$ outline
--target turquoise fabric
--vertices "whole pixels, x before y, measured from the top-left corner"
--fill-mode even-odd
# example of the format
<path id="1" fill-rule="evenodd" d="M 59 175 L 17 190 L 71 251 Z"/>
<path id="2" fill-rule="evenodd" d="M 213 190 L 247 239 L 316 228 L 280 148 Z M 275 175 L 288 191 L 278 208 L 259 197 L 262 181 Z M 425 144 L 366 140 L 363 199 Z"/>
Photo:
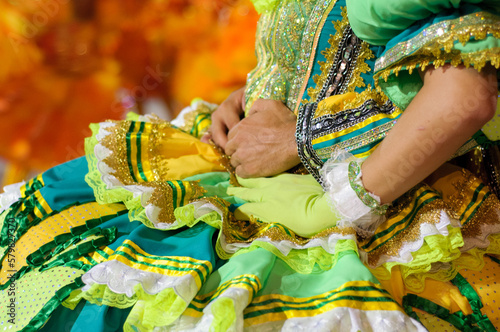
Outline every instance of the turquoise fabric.
<path id="1" fill-rule="evenodd" d="M 306 91 L 310 88 L 315 88 L 316 84 L 313 79 L 317 75 L 321 75 L 321 70 L 318 62 L 325 62 L 326 58 L 321 52 L 332 46 L 327 41 L 336 33 L 333 22 L 342 20 L 341 9 L 346 6 L 346 0 L 338 0 L 336 5 L 329 14 L 326 20 L 318 41 L 318 50 L 315 54 L 314 63 L 308 82 L 304 98 L 310 100 L 310 97 Z M 367 60 L 366 61 L 372 71 L 367 73 L 362 73 L 361 76 L 365 84 L 373 86 L 373 71 L 376 57 L 382 52 L 384 48 L 376 46 L 370 46 L 370 48 L 374 54 L 375 58 Z M 365 88 L 356 88 L 355 91 L 359 93 L 365 90 Z"/>
<path id="2" fill-rule="evenodd" d="M 99 306 L 83 301 L 78 304 L 74 310 L 69 309 L 63 306 L 59 306 L 53 313 L 48 321 L 40 331 L 43 332 L 88 332 L 92 331 L 109 332 L 116 332 L 123 331 L 122 327 L 131 309 L 131 308 L 120 309 L 107 306 Z"/>
<path id="3" fill-rule="evenodd" d="M 42 177 L 45 185 L 39 190 L 45 200 L 54 211 L 58 211 L 70 205 L 78 204 L 95 201 L 93 190 L 87 184 L 84 179 L 88 169 L 87 163 L 85 157 L 83 157 L 70 161 L 52 168 L 43 173 Z"/>

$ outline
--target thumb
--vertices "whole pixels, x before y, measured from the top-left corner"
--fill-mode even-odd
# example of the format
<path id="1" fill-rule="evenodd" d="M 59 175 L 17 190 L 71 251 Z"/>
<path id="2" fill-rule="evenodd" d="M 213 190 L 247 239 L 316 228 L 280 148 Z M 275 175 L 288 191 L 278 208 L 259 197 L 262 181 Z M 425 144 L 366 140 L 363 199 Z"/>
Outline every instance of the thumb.
<path id="1" fill-rule="evenodd" d="M 235 196 L 247 202 L 262 202 L 263 198 L 263 196 L 260 191 L 261 190 L 256 189 L 252 189 L 243 187 L 229 187 L 226 192 L 230 195 Z"/>

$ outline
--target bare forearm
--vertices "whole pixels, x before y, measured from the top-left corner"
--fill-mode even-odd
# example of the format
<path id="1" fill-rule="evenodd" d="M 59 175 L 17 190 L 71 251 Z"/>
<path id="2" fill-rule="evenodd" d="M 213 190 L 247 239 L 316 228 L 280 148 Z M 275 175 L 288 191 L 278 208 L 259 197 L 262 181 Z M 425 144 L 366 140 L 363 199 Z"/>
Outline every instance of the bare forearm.
<path id="1" fill-rule="evenodd" d="M 424 85 L 387 137 L 367 160 L 363 165 L 363 184 L 367 190 L 378 195 L 383 203 L 391 202 L 428 176 L 451 157 L 463 143 L 482 127 L 493 116 L 496 106 L 496 73 L 494 69 L 488 68 L 479 73 L 473 69 L 444 67 L 442 68 L 429 70 L 423 75 Z"/>

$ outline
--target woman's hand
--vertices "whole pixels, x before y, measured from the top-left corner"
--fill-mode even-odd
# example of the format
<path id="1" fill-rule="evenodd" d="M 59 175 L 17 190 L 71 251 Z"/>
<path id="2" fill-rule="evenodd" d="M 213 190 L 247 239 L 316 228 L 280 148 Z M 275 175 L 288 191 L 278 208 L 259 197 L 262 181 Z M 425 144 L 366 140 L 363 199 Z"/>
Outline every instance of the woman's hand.
<path id="1" fill-rule="evenodd" d="M 300 163 L 295 139 L 296 117 L 281 101 L 258 99 L 249 110 L 248 116 L 232 127 L 227 135 L 228 139 L 225 149 L 226 154 L 231 156 L 231 164 L 235 167 L 235 171 L 238 176 L 245 178 L 277 175 L 295 166 Z"/>
<path id="2" fill-rule="evenodd" d="M 211 139 L 219 146 L 224 149 L 228 140 L 227 135 L 230 130 L 237 124 L 239 123 L 244 112 L 244 96 L 245 88 L 243 87 L 231 93 L 225 101 L 216 109 L 212 115 L 212 124 L 209 131 L 200 139 L 207 144 Z"/>

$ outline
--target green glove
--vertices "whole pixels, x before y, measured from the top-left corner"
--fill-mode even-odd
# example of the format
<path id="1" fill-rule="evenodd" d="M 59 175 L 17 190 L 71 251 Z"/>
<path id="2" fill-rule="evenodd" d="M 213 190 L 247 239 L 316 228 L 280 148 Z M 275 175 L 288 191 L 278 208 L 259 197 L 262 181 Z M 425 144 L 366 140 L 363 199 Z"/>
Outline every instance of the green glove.
<path id="1" fill-rule="evenodd" d="M 325 229 L 335 226 L 339 218 L 333 211 L 322 188 L 311 175 L 282 174 L 271 178 L 258 178 L 248 179 L 238 178 L 239 183 L 244 187 L 231 187 L 227 189 L 228 194 L 233 195 L 248 202 L 239 207 L 235 212 L 236 219 L 249 220 L 251 215 L 264 222 L 273 223 L 279 223 L 287 227 L 297 234 L 304 237 L 310 237 Z"/>

